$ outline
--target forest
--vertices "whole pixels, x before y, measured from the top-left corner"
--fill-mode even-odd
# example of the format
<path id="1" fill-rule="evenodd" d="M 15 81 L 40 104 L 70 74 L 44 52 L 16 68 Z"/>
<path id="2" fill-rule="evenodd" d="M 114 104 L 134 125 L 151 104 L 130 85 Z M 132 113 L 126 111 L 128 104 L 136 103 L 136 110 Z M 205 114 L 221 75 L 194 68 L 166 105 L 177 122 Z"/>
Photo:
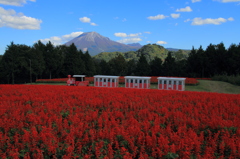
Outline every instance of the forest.
<path id="1" fill-rule="evenodd" d="M 73 44 L 69 46 L 61 45 L 55 46 L 50 42 L 43 44 L 40 40 L 32 46 L 28 46 L 23 44 L 16 44 L 12 42 L 8 45 L 4 54 L 0 56 L 0 84 L 14 84 L 34 82 L 38 79 L 65 78 L 67 75 L 80 74 L 88 76 L 98 75 L 113 75 L 124 76 L 128 75 L 143 76 L 164 76 L 185 77 L 206 78 L 210 78 L 217 75 L 222 75 L 235 76 L 240 74 L 240 44 L 231 44 L 227 49 L 223 43 L 213 45 L 215 44 L 209 44 L 205 50 L 201 46 L 196 49 L 193 47 L 189 54 L 178 54 L 172 51 L 165 52 L 164 58 L 160 58 L 159 56 L 149 57 L 148 50 L 151 45 L 149 45 L 143 49 L 136 51 L 136 54 L 131 53 L 138 58 L 126 59 L 124 53 L 120 53 L 108 60 L 92 58 L 87 50 L 84 54 L 81 50 L 77 50 L 76 46 Z"/>

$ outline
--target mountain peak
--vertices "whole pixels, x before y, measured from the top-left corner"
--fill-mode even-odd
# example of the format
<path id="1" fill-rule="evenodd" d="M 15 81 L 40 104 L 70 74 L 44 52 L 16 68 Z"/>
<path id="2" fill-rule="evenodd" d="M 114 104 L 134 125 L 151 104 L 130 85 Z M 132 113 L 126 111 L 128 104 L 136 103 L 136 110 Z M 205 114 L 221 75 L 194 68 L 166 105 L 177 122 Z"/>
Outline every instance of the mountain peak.
<path id="1" fill-rule="evenodd" d="M 111 40 L 108 38 L 103 36 L 98 33 L 93 31 L 94 32 L 86 32 L 71 40 L 64 45 L 70 46 L 73 42 L 77 48 L 77 49 L 81 49 L 83 51 L 88 50 L 89 54 L 92 56 L 102 52 L 114 52 L 118 51 L 120 52 L 135 51 L 139 49 L 141 47 L 137 46 L 133 46 L 124 44 Z"/>
<path id="2" fill-rule="evenodd" d="M 77 37 L 77 38 L 81 39 L 82 38 L 87 41 L 91 41 L 94 42 L 96 38 L 103 38 L 103 36 L 102 36 L 96 32 L 86 32 L 84 33 Z"/>

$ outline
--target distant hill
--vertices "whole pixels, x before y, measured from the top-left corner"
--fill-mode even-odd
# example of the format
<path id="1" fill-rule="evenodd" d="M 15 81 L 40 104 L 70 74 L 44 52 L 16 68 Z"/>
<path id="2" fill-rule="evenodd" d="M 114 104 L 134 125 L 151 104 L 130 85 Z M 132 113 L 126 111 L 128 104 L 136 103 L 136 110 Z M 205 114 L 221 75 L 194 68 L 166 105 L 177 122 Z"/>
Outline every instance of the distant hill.
<path id="1" fill-rule="evenodd" d="M 95 59 L 99 60 L 103 60 L 108 61 L 120 54 L 122 54 L 125 58 L 128 61 L 132 59 L 135 59 L 133 60 L 137 61 L 142 53 L 144 54 L 148 62 L 149 61 L 153 60 L 156 57 L 158 57 L 162 59 L 163 61 L 166 58 L 168 51 L 163 47 L 159 45 L 153 44 L 147 44 L 149 45 L 145 45 L 138 50 L 136 51 L 130 51 L 122 53 L 123 52 L 103 52 L 99 54 L 94 56 Z"/>
<path id="2" fill-rule="evenodd" d="M 145 45 L 136 51 L 130 51 L 122 53 L 123 52 L 103 52 L 94 56 L 93 55 L 94 59 L 101 61 L 99 60 L 104 60 L 108 62 L 108 61 L 117 56 L 120 54 L 122 54 L 127 61 L 134 59 L 136 61 L 138 60 L 141 54 L 144 54 L 148 62 L 149 62 L 155 58 L 156 57 L 158 57 L 162 59 L 162 61 L 164 61 L 168 54 L 169 50 L 164 48 L 165 47 L 155 44 L 148 44 L 146 45 Z M 176 49 L 173 51 L 172 49 L 172 55 L 177 61 L 180 60 L 185 59 L 187 58 L 189 53 L 190 53 L 190 50 L 184 50 Z"/>
<path id="3" fill-rule="evenodd" d="M 183 49 L 171 48 L 165 48 L 169 51 L 171 51 L 175 52 L 181 50 L 186 51 L 184 52 L 189 52 L 192 51 L 187 49 Z"/>
<path id="4" fill-rule="evenodd" d="M 141 48 L 143 46 L 141 44 L 137 43 L 131 43 L 133 44 L 128 44 L 126 45 L 137 47 Z"/>
<path id="5" fill-rule="evenodd" d="M 89 54 L 92 56 L 96 55 L 102 52 L 116 52 L 116 51 L 120 52 L 135 51 L 142 47 L 140 44 L 130 44 L 128 45 L 124 44 L 111 40 L 108 38 L 103 36 L 96 32 L 86 32 L 75 38 L 71 40 L 64 44 L 68 46 L 74 43 L 77 48 L 77 49 L 81 49 L 83 52 L 87 50 L 88 50 Z"/>

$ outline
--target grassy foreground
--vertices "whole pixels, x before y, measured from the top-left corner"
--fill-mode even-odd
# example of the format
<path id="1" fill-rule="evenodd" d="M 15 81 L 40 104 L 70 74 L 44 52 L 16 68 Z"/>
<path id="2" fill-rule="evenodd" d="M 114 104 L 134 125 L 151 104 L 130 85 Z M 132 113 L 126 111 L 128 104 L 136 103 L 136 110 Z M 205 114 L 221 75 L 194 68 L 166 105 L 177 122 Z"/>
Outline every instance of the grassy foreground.
<path id="1" fill-rule="evenodd" d="M 240 94 L 240 86 L 235 85 L 225 82 L 220 81 L 204 80 L 199 80 L 198 79 L 199 83 L 198 85 L 186 85 L 185 88 L 186 91 L 194 91 L 215 92 L 219 93 L 236 94 Z M 35 84 L 43 84 L 60 85 L 67 85 L 64 83 L 32 83 Z M 157 89 L 157 84 L 151 84 L 151 89 Z M 124 84 L 120 84 L 119 87 L 124 87 Z M 93 84 L 90 84 L 90 86 L 93 86 Z"/>

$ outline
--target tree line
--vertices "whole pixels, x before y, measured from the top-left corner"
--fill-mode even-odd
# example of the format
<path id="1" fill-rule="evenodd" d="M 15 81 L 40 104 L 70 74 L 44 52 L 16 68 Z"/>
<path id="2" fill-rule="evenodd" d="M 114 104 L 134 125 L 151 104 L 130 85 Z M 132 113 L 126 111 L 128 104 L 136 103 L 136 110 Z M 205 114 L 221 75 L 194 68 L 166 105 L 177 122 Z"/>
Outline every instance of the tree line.
<path id="1" fill-rule="evenodd" d="M 187 58 L 177 58 L 173 52 L 169 51 L 166 58 L 163 60 L 157 56 L 152 61 L 148 61 L 144 52 L 138 55 L 139 56 L 138 60 L 126 60 L 122 54 L 119 54 L 107 62 L 104 60 L 97 60 L 90 56 L 88 50 L 84 53 L 80 50 L 78 50 L 74 44 L 67 46 L 63 45 L 55 46 L 50 42 L 43 44 L 40 40 L 32 46 L 23 45 L 11 43 L 7 48 L 5 52 L 0 59 L 0 83 L 12 84 L 19 83 L 26 83 L 33 82 L 37 79 L 48 78 L 65 78 L 69 75 L 80 74 L 90 76 L 99 74 L 104 75 L 111 75 L 124 76 L 128 75 L 143 76 L 164 76 L 187 77 L 198 77 L 207 78 L 223 74 L 232 75 L 236 75 L 240 74 L 240 45 L 232 44 L 227 50 L 223 43 L 215 45 L 211 44 L 204 50 L 201 45 L 198 50 L 193 47 Z"/>

